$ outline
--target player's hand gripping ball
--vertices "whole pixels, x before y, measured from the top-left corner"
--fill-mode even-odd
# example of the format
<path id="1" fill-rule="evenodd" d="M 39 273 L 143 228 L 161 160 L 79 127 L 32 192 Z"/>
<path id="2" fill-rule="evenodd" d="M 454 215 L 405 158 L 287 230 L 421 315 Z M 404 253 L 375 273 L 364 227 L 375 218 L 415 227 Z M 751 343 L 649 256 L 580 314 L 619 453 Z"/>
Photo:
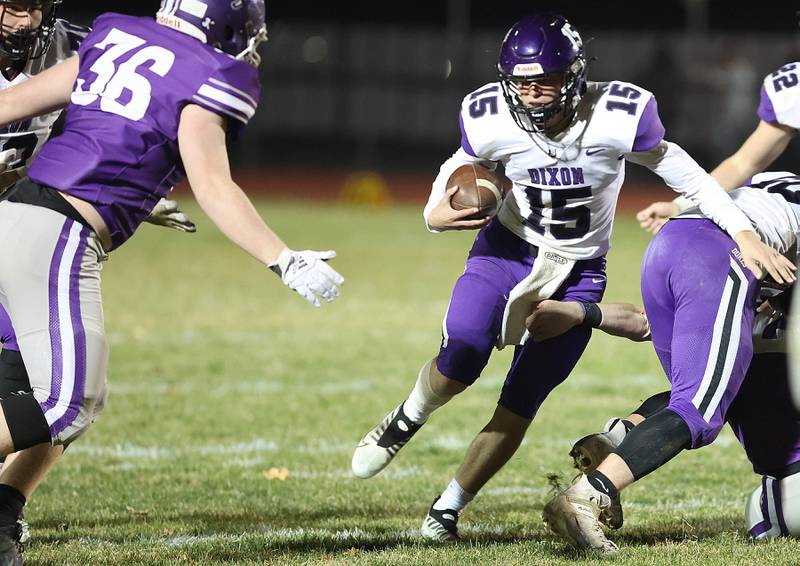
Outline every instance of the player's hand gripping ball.
<path id="1" fill-rule="evenodd" d="M 448 180 L 446 187 L 450 188 L 458 185 L 458 190 L 451 198 L 451 207 L 456 210 L 462 210 L 472 208 L 478 208 L 479 212 L 466 218 L 469 219 L 478 219 L 493 216 L 498 212 L 504 196 L 512 184 L 508 178 L 479 164 L 466 164 L 455 170 Z"/>

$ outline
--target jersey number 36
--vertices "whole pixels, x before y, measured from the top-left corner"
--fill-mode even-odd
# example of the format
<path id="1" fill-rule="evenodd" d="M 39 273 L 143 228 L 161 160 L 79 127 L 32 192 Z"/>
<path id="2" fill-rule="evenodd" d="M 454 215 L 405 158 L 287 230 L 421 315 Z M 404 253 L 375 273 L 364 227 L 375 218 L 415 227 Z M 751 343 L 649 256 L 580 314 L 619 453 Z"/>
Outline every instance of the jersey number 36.
<path id="1" fill-rule="evenodd" d="M 175 61 L 175 56 L 171 51 L 159 46 L 151 45 L 141 48 L 146 44 L 145 40 L 114 28 L 108 34 L 104 40 L 91 47 L 105 51 L 88 69 L 97 75 L 94 81 L 84 90 L 86 80 L 78 77 L 74 91 L 71 96 L 71 103 L 82 106 L 88 106 L 100 98 L 100 110 L 113 113 L 137 122 L 145 116 L 151 100 L 151 85 L 147 78 L 137 73 L 139 67 L 145 64 L 152 73 L 162 77 L 168 73 Z M 117 66 L 116 61 L 133 50 L 137 50 L 124 62 Z M 127 102 L 119 102 L 126 90 L 129 94 Z"/>

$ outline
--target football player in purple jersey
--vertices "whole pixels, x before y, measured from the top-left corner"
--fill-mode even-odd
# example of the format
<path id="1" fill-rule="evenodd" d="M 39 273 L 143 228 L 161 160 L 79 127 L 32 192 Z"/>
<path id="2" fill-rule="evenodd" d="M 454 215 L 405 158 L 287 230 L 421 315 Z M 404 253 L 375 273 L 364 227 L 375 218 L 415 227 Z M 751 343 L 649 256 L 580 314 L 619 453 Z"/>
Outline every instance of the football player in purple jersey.
<path id="1" fill-rule="evenodd" d="M 727 190 L 738 188 L 754 175 L 768 168 L 785 149 L 800 127 L 800 62 L 792 62 L 784 65 L 764 78 L 760 92 L 760 102 L 757 113 L 759 120 L 756 128 L 738 150 L 721 162 L 710 174 Z M 636 214 L 643 229 L 653 233 L 657 232 L 667 219 L 680 213 L 692 205 L 685 199 L 679 197 L 672 201 L 653 203 Z"/>
<path id="2" fill-rule="evenodd" d="M 600 523 L 619 529 L 623 521 L 618 492 L 658 469 L 683 450 L 700 448 L 713 443 L 726 421 L 730 423 L 745 448 L 756 472 L 765 476 L 763 487 L 758 493 L 761 505 L 748 504 L 747 514 L 750 531 L 756 538 L 790 533 L 789 527 L 800 533 L 800 513 L 792 500 L 793 514 L 782 513 L 781 483 L 790 499 L 798 497 L 796 472 L 800 471 L 800 418 L 789 397 L 785 355 L 781 350 L 781 320 L 765 312 L 756 317 L 756 300 L 762 284 L 742 269 L 741 259 L 732 240 L 694 209 L 667 223 L 651 242 L 642 261 L 641 289 L 647 316 L 629 305 L 581 304 L 578 308 L 562 303 L 540 303 L 526 322 L 535 339 L 547 341 L 578 323 L 639 339 L 650 338 L 670 383 L 670 391 L 650 398 L 627 419 L 609 421 L 606 432 L 588 436 L 577 443 L 572 453 L 583 472 L 570 487 L 547 502 L 542 515 L 550 528 L 577 546 L 600 552 L 616 552 L 617 546 L 606 537 Z M 747 215 L 763 239 L 783 254 L 795 255 L 800 226 L 800 177 L 785 172 L 757 174 L 750 185 L 731 192 L 732 199 Z"/>
<path id="3" fill-rule="evenodd" d="M 792 287 L 763 301 L 757 312 L 753 330 L 754 355 L 738 393 L 728 409 L 726 420 L 741 443 L 756 474 L 762 476 L 761 481 L 748 499 L 745 510 L 745 518 L 749 534 L 756 539 L 786 536 L 800 536 L 800 506 L 796 503 L 800 497 L 800 413 L 791 400 L 786 350 L 786 314 L 790 309 Z M 590 434 L 577 441 L 570 452 L 576 468 L 590 475 L 604 459 L 615 450 L 634 427 L 669 406 L 671 392 L 667 390 L 648 398 L 626 417 L 609 419 L 602 432 Z M 535 340 L 542 341 L 555 337 L 586 320 L 586 310 L 578 304 L 547 300 L 539 304 L 528 320 L 528 327 Z M 604 332 L 636 341 L 648 340 L 651 334 L 646 315 L 641 308 L 629 304 L 606 303 L 597 305 L 600 315 L 597 327 Z"/>
<path id="4" fill-rule="evenodd" d="M 459 115 L 461 146 L 440 168 L 423 215 L 431 232 L 480 227 L 464 269 L 456 282 L 442 327 L 443 338 L 437 356 L 423 365 L 409 396 L 361 439 L 354 452 L 351 467 L 355 476 L 368 479 L 384 469 L 437 409 L 473 384 L 486 366 L 495 345 L 516 347 L 492 419 L 474 439 L 452 481 L 432 504 L 420 530 L 424 537 L 440 541 L 457 540 L 459 515 L 482 488 L 515 454 L 536 414 L 549 393 L 568 377 L 590 340 L 591 327 L 575 328 L 544 345 L 527 339 L 524 322 L 534 302 L 545 298 L 590 303 L 603 296 L 606 284 L 605 255 L 608 250 L 618 194 L 623 185 L 626 162 L 641 164 L 663 178 L 674 190 L 689 197 L 738 243 L 745 258 L 757 250 L 767 261 L 744 259 L 749 271 L 760 272 L 759 261 L 769 270 L 792 270 L 793 264 L 759 241 L 749 221 L 711 177 L 679 146 L 665 139 L 654 95 L 636 85 L 619 81 L 587 81 L 587 61 L 580 34 L 564 17 L 546 12 L 522 18 L 511 27 L 500 45 L 496 79 L 464 97 Z M 461 165 L 477 164 L 493 167 L 500 162 L 512 183 L 495 218 L 470 219 L 478 210 L 455 211 L 449 201 L 457 188 L 447 186 L 450 175 Z"/>
<path id="5" fill-rule="evenodd" d="M 90 28 L 75 25 L 56 17 L 61 0 L 0 0 L 0 90 L 19 84 L 76 54 L 82 40 Z M 0 194 L 5 192 L 26 175 L 28 166 L 57 125 L 61 111 L 57 110 L 0 128 Z M 31 391 L 26 371 L 10 319 L 4 309 L 0 306 L 0 397 Z M 9 462 L 18 456 L 35 463 L 36 471 L 23 474 L 28 480 L 21 490 L 28 498 L 63 451 L 63 447 L 44 444 L 9 456 Z M 148 215 L 147 222 L 186 232 L 194 232 L 196 227 L 186 214 L 179 210 L 176 201 L 162 198 Z M 24 543 L 28 537 L 27 523 L 20 519 L 20 540 Z M 0 487 L 0 510 L 3 506 L 3 493 Z"/>
<path id="6" fill-rule="evenodd" d="M 79 436 L 99 414 L 105 402 L 108 352 L 100 294 L 100 261 L 127 240 L 174 185 L 187 177 L 200 206 L 225 235 L 276 273 L 286 285 L 315 306 L 335 298 L 344 279 L 326 263 L 335 252 L 292 251 L 263 221 L 249 200 L 231 178 L 226 141 L 237 136 L 255 112 L 260 94 L 258 46 L 266 39 L 263 0 L 164 0 L 155 20 L 107 13 L 97 18 L 75 56 L 0 94 L 0 125 L 69 107 L 63 133 L 47 142 L 30 167 L 28 174 L 0 203 L 0 231 L 5 245 L 0 255 L 0 300 L 11 318 L 33 391 L 0 400 L 0 456 L 42 444 L 67 445 Z M 23 503 L 16 460 L 0 469 L 0 484 L 15 495 L 7 515 L 17 514 Z M 16 555 L 11 528 L 0 525 L 0 546 L 11 561 Z"/>

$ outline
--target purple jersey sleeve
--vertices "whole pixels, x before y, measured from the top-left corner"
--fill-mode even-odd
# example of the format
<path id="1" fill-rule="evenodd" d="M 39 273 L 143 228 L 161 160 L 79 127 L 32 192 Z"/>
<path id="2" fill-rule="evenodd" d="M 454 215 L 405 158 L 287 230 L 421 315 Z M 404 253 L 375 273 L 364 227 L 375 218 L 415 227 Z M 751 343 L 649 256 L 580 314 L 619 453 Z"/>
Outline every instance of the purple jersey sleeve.
<path id="1" fill-rule="evenodd" d="M 775 124 L 778 122 L 772 102 L 768 95 L 764 86 L 762 85 L 760 92 L 760 101 L 757 113 L 758 117 L 763 121 Z"/>
<path id="2" fill-rule="evenodd" d="M 255 113 L 260 95 L 260 85 L 257 71 L 252 65 L 232 59 L 221 60 L 221 65 L 211 73 L 192 96 L 192 102 L 220 115 L 228 120 L 229 127 L 236 129 L 247 124 Z"/>
<path id="3" fill-rule="evenodd" d="M 658 145 L 664 139 L 665 130 L 658 113 L 656 98 L 652 97 L 648 102 L 639 120 L 637 129 L 632 148 L 632 152 L 638 152 L 647 151 Z"/>
<path id="4" fill-rule="evenodd" d="M 91 203 L 109 227 L 114 249 L 126 241 L 147 217 L 158 200 L 186 177 L 181 161 L 178 134 L 181 112 L 188 104 L 200 104 L 225 117 L 233 130 L 241 128 L 253 114 L 260 94 L 257 69 L 246 62 L 237 60 L 187 35 L 160 25 L 151 18 L 139 18 L 114 14 L 105 14 L 95 20 L 92 30 L 81 43 L 79 51 L 79 68 L 67 112 L 64 133 L 47 142 L 31 166 L 28 176 L 35 182 L 52 187 Z"/>

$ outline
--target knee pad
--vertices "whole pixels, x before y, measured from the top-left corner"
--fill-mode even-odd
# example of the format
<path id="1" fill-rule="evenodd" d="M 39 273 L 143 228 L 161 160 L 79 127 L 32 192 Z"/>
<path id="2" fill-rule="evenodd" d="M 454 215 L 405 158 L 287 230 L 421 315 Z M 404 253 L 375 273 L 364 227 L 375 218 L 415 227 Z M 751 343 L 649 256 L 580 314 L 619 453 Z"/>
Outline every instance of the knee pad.
<path id="1" fill-rule="evenodd" d="M 0 401 L 5 419 L 15 450 L 19 451 L 39 444 L 52 441 L 50 429 L 41 407 L 31 392 L 19 395 L 12 395 Z"/>
<path id="2" fill-rule="evenodd" d="M 763 476 L 761 484 L 753 492 L 748 499 L 745 511 L 745 516 L 748 532 L 754 539 L 773 538 L 785 536 L 800 536 L 800 472 L 781 479 L 770 476 Z"/>
<path id="3" fill-rule="evenodd" d="M 11 395 L 31 392 L 31 386 L 28 374 L 22 357 L 19 351 L 7 349 L 3 349 L 0 353 L 0 399 L 5 398 Z"/>

